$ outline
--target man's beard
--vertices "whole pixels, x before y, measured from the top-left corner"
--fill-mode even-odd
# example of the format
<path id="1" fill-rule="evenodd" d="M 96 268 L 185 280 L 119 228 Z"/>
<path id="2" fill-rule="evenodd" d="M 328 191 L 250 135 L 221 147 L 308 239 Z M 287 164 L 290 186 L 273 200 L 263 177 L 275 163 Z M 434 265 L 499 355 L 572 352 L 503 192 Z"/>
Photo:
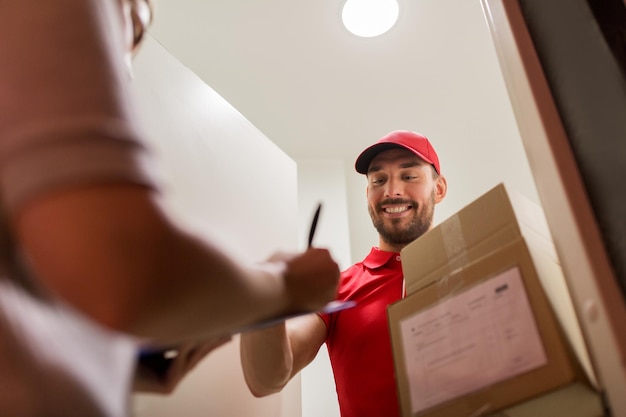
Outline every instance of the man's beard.
<path id="1" fill-rule="evenodd" d="M 412 242 L 430 229 L 433 220 L 435 201 L 435 193 L 433 189 L 428 204 L 420 206 L 414 200 L 394 199 L 388 199 L 378 204 L 377 211 L 381 213 L 383 204 L 409 204 L 413 207 L 417 207 L 413 217 L 407 225 L 401 225 L 405 220 L 404 218 L 390 219 L 392 225 L 386 225 L 384 217 L 376 217 L 371 206 L 368 205 L 368 210 L 374 226 L 383 241 L 393 246 L 404 246 Z"/>

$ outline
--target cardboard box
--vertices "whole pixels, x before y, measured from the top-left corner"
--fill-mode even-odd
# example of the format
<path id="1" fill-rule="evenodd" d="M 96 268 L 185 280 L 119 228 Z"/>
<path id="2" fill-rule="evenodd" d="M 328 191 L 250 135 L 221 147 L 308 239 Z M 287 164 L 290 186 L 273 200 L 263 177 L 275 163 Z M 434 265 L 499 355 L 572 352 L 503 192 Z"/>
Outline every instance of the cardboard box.
<path id="1" fill-rule="evenodd" d="M 524 238 L 534 255 L 538 253 L 558 264 L 558 260 L 543 211 L 538 205 L 515 191 L 509 191 L 503 184 L 499 184 L 409 245 L 402 252 L 402 262 L 407 295 L 413 293 L 437 280 L 450 275 L 456 269 L 465 267 L 469 263 L 491 253 L 503 246 L 520 238 Z"/>
<path id="2" fill-rule="evenodd" d="M 526 243 L 544 290 L 575 354 L 589 382 L 597 389 L 597 382 L 571 297 L 557 255 L 543 210 L 539 205 L 514 190 L 508 190 L 502 182 L 403 249 L 401 253 L 406 293 L 410 294 L 437 281 L 442 292 L 447 285 L 449 291 L 453 291 L 456 284 L 451 277 L 454 271 L 464 268 L 468 264 L 492 253 L 501 247 L 521 238 Z"/>
<path id="3" fill-rule="evenodd" d="M 579 380 L 595 381 L 581 333 L 542 211 L 537 205 L 517 194 L 509 192 L 500 184 L 405 248 L 401 252 L 407 297 L 389 307 L 388 313 L 402 413 L 404 417 L 482 416 L 531 399 Z"/>
<path id="4" fill-rule="evenodd" d="M 559 417 L 563 416 L 570 417 L 607 417 L 607 412 L 604 408 L 601 398 L 595 390 L 587 384 L 579 383 L 573 383 L 544 395 L 537 397 L 525 402 L 508 408 L 491 415 L 488 417 Z"/>

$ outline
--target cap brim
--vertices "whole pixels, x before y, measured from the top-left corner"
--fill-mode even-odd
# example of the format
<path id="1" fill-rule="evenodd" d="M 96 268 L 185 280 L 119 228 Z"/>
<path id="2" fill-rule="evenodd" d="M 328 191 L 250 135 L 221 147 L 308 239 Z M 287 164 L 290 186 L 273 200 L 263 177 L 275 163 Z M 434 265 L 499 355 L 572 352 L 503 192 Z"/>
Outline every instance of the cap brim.
<path id="1" fill-rule="evenodd" d="M 379 143 L 371 146 L 365 149 L 358 157 L 355 163 L 355 168 L 358 173 L 363 174 L 367 174 L 368 169 L 372 159 L 374 159 L 375 156 L 384 151 L 395 148 L 403 148 L 408 149 L 401 145 L 393 143 Z"/>

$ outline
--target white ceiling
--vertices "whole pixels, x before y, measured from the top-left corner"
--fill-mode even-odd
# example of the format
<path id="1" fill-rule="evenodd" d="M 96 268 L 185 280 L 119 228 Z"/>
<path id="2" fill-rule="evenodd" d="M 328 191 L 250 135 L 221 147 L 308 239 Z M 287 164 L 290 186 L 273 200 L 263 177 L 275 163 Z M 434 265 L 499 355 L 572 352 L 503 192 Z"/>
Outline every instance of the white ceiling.
<path id="1" fill-rule="evenodd" d="M 399 0 L 400 16 L 398 23 L 389 33 L 376 38 L 359 38 L 349 33 L 342 25 L 340 15 L 344 0 L 156 0 L 157 14 L 151 33 L 159 42 L 226 99 L 257 127 L 293 158 L 346 157 L 353 159 L 361 149 L 389 131 L 400 128 L 420 131 L 432 136 L 435 142 L 452 139 L 443 134 L 446 124 L 473 124 L 463 116 L 468 108 L 475 108 L 478 96 L 489 100 L 490 92 L 483 89 L 484 79 L 499 77 L 497 66 L 485 67 L 484 62 L 494 63 L 494 54 L 486 23 L 478 0 Z"/>
<path id="2" fill-rule="evenodd" d="M 398 23 L 390 32 L 375 38 L 359 38 L 349 33 L 341 23 L 341 10 L 345 0 L 156 0 L 156 17 L 150 32 L 153 37 L 229 102 L 252 123 L 296 161 L 308 159 L 342 159 L 348 168 L 348 197 L 355 207 L 364 207 L 362 179 L 351 168 L 357 153 L 393 129 L 412 129 L 429 136 L 439 154 L 449 186 L 448 196 L 438 211 L 438 219 L 444 219 L 499 182 L 505 182 L 533 199 L 537 198 L 489 30 L 479 0 L 399 0 L 400 16 Z M 362 209 L 363 225 L 353 225 L 355 230 L 370 228 L 367 212 Z"/>

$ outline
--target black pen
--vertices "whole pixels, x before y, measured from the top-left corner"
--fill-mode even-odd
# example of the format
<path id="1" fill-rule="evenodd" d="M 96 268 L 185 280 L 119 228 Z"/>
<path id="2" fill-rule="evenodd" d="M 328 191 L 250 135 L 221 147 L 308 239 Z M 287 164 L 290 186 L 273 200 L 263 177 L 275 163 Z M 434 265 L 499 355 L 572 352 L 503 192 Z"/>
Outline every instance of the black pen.
<path id="1" fill-rule="evenodd" d="M 322 207 L 322 203 L 319 203 L 315 212 L 310 229 L 308 239 L 308 243 L 307 248 L 311 248 L 317 225 L 320 213 Z"/>

